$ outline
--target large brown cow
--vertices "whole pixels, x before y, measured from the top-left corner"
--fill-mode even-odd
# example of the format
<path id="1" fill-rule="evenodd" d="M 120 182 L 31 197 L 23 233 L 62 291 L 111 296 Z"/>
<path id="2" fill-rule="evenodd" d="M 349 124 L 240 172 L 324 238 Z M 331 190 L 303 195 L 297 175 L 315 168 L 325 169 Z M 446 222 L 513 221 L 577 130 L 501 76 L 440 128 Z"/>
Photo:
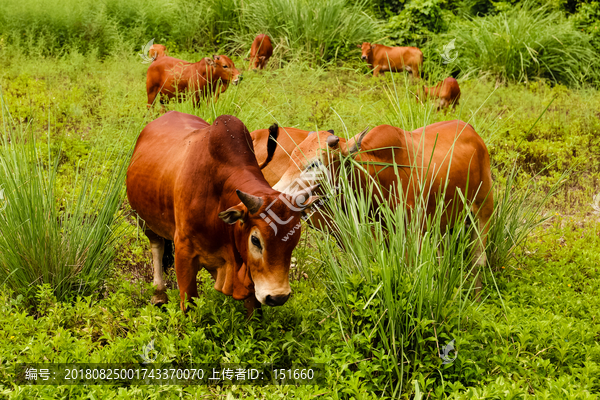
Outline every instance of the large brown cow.
<path id="1" fill-rule="evenodd" d="M 183 95 L 186 91 L 194 94 L 197 104 L 204 97 L 214 92 L 215 99 L 228 88 L 229 83 L 238 84 L 241 79 L 240 73 L 230 58 L 223 55 L 204 58 L 200 62 L 192 63 L 171 57 L 161 57 L 151 64 L 147 72 L 147 82 L 148 108 L 150 108 L 159 94 L 168 99 Z"/>
<path id="2" fill-rule="evenodd" d="M 185 310 L 185 302 L 198 296 L 196 277 L 200 268 L 206 268 L 215 280 L 215 289 L 238 300 L 244 300 L 249 314 L 262 303 L 271 306 L 283 305 L 290 295 L 289 272 L 292 251 L 298 242 L 300 235 L 299 223 L 303 209 L 317 198 L 311 197 L 301 205 L 293 204 L 290 198 L 271 188 L 262 175 L 254 154 L 251 138 L 247 129 L 238 118 L 226 115 L 218 117 L 212 125 L 193 115 L 171 111 L 148 124 L 139 135 L 127 173 L 127 195 L 132 208 L 145 223 L 145 231 L 151 243 L 156 291 L 153 300 L 154 305 L 167 302 L 162 266 L 165 239 L 175 241 L 175 268 L 181 299 L 181 307 Z"/>
<path id="3" fill-rule="evenodd" d="M 148 54 L 148 55 L 153 61 L 161 57 L 168 56 L 168 51 L 166 47 L 166 46 L 159 44 L 153 44 L 150 48 Z"/>
<path id="4" fill-rule="evenodd" d="M 361 45 L 356 46 L 362 50 L 361 59 L 367 61 L 370 67 L 373 71 L 373 76 L 376 77 L 387 71 L 396 72 L 406 71 L 411 72 L 414 78 L 420 78 L 420 72 L 423 62 L 423 54 L 420 49 L 413 47 L 392 47 L 365 42 Z"/>
<path id="5" fill-rule="evenodd" d="M 421 101 L 425 101 L 429 97 L 433 99 L 439 99 L 437 110 L 451 106 L 452 104 L 454 110 L 458 104 L 461 94 L 460 88 L 455 78 L 449 77 L 432 87 L 423 86 Z"/>
<path id="6" fill-rule="evenodd" d="M 250 59 L 249 69 L 264 69 L 269 59 L 273 53 L 273 48 L 270 37 L 264 34 L 257 35 L 252 44 L 250 54 L 249 61 Z"/>
<path id="7" fill-rule="evenodd" d="M 256 158 L 259 163 L 263 163 L 267 160 L 268 154 L 268 147 L 267 145 L 269 136 L 277 137 L 277 147 L 270 162 L 262 170 L 264 176 L 268 183 L 272 186 L 276 184 L 287 169 L 289 164 L 292 151 L 310 135 L 315 133 L 315 131 L 308 131 L 290 127 L 284 128 L 275 124 L 268 129 L 261 129 L 250 132 L 252 138 L 255 151 Z M 329 130 L 328 133 L 333 134 L 334 130 Z"/>
<path id="8" fill-rule="evenodd" d="M 427 190 L 427 214 L 433 214 L 437 201 L 436 197 L 448 179 L 448 186 L 444 196 L 445 211 L 442 217 L 442 227 L 451 227 L 456 221 L 452 213 L 452 204 L 457 201 L 458 189 L 465 193 L 478 224 L 482 239 L 477 247 L 475 257 L 477 267 L 486 263 L 485 247 L 489 220 L 493 212 L 492 181 L 489 156 L 486 145 L 470 124 L 457 120 L 436 123 L 410 132 L 388 125 L 380 125 L 347 141 L 325 131 L 309 137 L 293 150 L 288 168 L 274 188 L 294 196 L 292 188 L 303 187 L 314 184 L 311 174 L 302 174 L 308 169 L 318 164 L 330 169 L 332 176 L 337 176 L 335 169 L 340 155 L 351 156 L 366 167 L 369 175 L 380 183 L 385 200 L 394 206 L 400 202 L 390 189 L 400 180 L 407 207 L 413 208 L 416 201 L 416 181 Z M 477 295 L 482 285 L 478 278 L 475 286 Z M 323 224 L 323 215 L 317 212 L 319 224 Z M 398 176 L 394 168 L 386 168 L 384 164 L 397 166 Z"/>

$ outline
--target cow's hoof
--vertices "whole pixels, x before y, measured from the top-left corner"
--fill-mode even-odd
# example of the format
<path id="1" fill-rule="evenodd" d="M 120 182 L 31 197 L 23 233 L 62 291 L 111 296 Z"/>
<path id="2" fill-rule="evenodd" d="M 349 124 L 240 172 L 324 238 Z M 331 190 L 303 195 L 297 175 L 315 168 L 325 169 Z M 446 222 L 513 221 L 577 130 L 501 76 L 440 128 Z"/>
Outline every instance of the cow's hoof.
<path id="1" fill-rule="evenodd" d="M 151 300 L 152 304 L 158 307 L 161 307 L 167 303 L 168 303 L 168 297 L 166 293 L 166 291 L 156 291 L 154 295 Z"/>

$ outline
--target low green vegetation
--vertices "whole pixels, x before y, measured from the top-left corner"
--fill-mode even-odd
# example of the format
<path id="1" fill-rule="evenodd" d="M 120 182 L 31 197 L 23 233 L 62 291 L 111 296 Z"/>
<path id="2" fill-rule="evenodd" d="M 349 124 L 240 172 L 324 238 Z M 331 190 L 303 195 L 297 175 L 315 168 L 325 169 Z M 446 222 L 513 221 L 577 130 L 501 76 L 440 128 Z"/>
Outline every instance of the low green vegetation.
<path id="1" fill-rule="evenodd" d="M 290 272 L 293 296 L 282 308 L 265 308 L 263 319 L 245 320 L 244 305 L 214 291 L 209 275 L 201 272 L 201 296 L 196 308 L 186 315 L 179 311 L 173 271 L 168 276 L 170 302 L 164 313 L 148 304 L 152 292 L 149 246 L 124 200 L 122 181 L 130 150 L 144 124 L 160 115 L 158 107 L 147 112 L 144 80 L 146 66 L 134 55 L 99 59 L 73 51 L 60 58 L 35 59 L 6 48 L 0 61 L 0 84 L 4 105 L 1 183 L 13 185 L 8 199 L 20 205 L 3 214 L 2 265 L 21 265 L 42 276 L 49 265 L 72 267 L 70 256 L 94 267 L 69 273 L 74 285 L 83 281 L 100 283 L 86 286 L 60 286 L 62 280 L 42 279 L 30 285 L 2 276 L 0 324 L 0 393 L 7 398 L 235 398 L 412 398 L 421 393 L 424 398 L 593 398 L 600 388 L 596 271 L 600 252 L 598 216 L 599 167 L 599 97 L 594 89 L 573 89 L 540 81 L 496 86 L 496 79 L 461 79 L 462 103 L 455 111 L 436 112 L 433 103 L 419 104 L 415 99 L 416 84 L 399 74 L 374 80 L 358 62 L 324 68 L 302 62 L 283 64 L 283 68 L 246 73 L 242 83 L 223 94 L 218 102 L 170 104 L 166 108 L 189 112 L 211 121 L 220 114 L 236 114 L 252 131 L 277 123 L 307 129 L 331 129 L 347 138 L 367 127 L 387 123 L 410 130 L 434 122 L 459 118 L 472 124 L 488 145 L 496 188 L 497 214 L 491 235 L 490 264 L 485 268 L 483 302 L 475 302 L 470 287 L 471 236 L 456 229 L 449 236 L 434 230 L 423 238 L 417 225 L 404 229 L 402 212 L 386 212 L 390 247 L 380 246 L 384 230 L 363 211 L 367 205 L 359 197 L 347 214 L 338 212 L 335 219 L 345 229 L 345 252 L 327 235 L 307 228 L 294 254 L 295 266 Z M 153 339 L 159 362 L 326 363 L 326 387 L 215 387 L 15 386 L 12 365 L 16 362 L 139 362 L 144 349 Z M 444 365 L 439 353 L 453 340 L 458 353 L 455 361 Z M 14 170 L 22 172 L 22 181 L 11 183 Z M 189 60 L 205 55 L 173 52 Z M 19 209 L 38 219 L 15 214 Z M 40 194 L 26 197 L 34 188 Z"/>

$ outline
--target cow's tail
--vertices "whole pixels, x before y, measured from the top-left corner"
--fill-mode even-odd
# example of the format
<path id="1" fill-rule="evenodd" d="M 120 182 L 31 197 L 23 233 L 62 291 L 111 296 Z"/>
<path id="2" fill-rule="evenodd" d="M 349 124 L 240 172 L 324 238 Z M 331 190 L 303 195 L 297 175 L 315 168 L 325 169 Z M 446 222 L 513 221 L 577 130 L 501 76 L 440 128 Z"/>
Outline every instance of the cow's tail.
<path id="1" fill-rule="evenodd" d="M 162 259 L 163 272 L 167 272 L 169 268 L 173 267 L 174 265 L 175 258 L 174 257 L 174 245 L 173 241 L 166 239 L 164 239 L 164 253 Z"/>
<path id="2" fill-rule="evenodd" d="M 277 147 L 277 141 L 279 130 L 278 124 L 274 122 L 274 124 L 270 126 L 268 130 L 269 132 L 269 137 L 267 143 L 267 157 L 265 161 L 259 165 L 259 168 L 262 169 L 266 167 L 272 159 L 275 151 Z"/>

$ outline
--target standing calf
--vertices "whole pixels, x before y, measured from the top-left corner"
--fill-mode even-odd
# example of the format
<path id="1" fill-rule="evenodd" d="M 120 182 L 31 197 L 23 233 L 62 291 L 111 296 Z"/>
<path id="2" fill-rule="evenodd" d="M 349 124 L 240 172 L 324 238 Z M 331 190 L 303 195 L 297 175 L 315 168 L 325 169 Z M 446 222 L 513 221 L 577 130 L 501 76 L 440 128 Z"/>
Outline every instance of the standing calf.
<path id="1" fill-rule="evenodd" d="M 426 100 L 428 96 L 434 99 L 439 99 L 437 110 L 453 105 L 453 110 L 459 103 L 461 92 L 457 80 L 451 77 L 449 77 L 432 87 L 427 87 L 423 86 L 422 102 Z"/>
<path id="2" fill-rule="evenodd" d="M 387 71 L 396 72 L 406 71 L 411 72 L 414 78 L 420 78 L 420 71 L 423 61 L 423 54 L 417 47 L 391 47 L 365 42 L 361 45 L 357 45 L 362 51 L 361 59 L 367 61 L 373 71 L 373 76 L 377 77 L 380 73 L 383 74 Z"/>
<path id="3" fill-rule="evenodd" d="M 249 69 L 264 69 L 269 59 L 273 53 L 273 48 L 270 37 L 264 34 L 257 35 L 252 44 L 250 54 L 250 64 Z"/>

